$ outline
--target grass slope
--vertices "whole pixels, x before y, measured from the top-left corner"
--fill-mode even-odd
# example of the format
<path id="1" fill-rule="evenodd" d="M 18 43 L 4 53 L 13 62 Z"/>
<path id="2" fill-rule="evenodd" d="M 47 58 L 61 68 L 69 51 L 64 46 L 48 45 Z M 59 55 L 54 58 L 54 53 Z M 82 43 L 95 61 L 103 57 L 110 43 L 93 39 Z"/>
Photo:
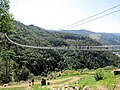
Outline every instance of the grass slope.
<path id="1" fill-rule="evenodd" d="M 50 81 L 52 82 L 53 80 L 53 83 L 55 79 L 58 82 L 56 82 L 46 86 L 41 86 L 41 84 L 36 84 L 32 86 L 32 90 L 51 90 L 49 89 L 55 87 L 57 88 L 61 88 L 68 84 L 70 86 L 79 86 L 80 90 L 84 89 L 83 88 L 83 87 L 88 86 L 92 89 L 90 90 L 113 90 L 114 87 L 115 90 L 119 90 L 120 82 L 120 75 L 115 76 L 112 71 L 113 70 L 105 70 L 105 72 L 106 78 L 102 80 L 96 81 L 94 77 L 95 71 L 96 70 L 87 70 L 83 72 L 79 72 L 78 74 L 78 71 L 70 70 L 66 70 L 62 73 L 64 73 L 63 75 L 57 78 Z M 19 88 L 4 88 L 0 89 L 1 90 L 26 90 L 27 87 L 23 88 L 25 87 L 21 88 L 23 87 Z M 70 83 L 71 80 L 75 80 L 75 78 L 77 78 L 76 75 L 77 73 L 77 76 L 81 77 L 78 79 L 76 79 L 76 81 Z M 63 77 L 66 76 L 67 76 L 67 78 Z M 63 81 L 60 80 L 63 79 Z M 76 83 L 77 81 L 77 85 Z"/>

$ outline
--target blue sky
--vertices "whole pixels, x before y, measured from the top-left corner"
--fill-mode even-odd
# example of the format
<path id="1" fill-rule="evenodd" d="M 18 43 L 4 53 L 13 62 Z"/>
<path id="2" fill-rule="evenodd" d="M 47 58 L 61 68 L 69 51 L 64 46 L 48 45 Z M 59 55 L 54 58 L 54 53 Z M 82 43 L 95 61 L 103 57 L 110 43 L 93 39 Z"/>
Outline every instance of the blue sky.
<path id="1" fill-rule="evenodd" d="M 42 28 L 46 29 L 57 30 L 62 29 L 62 27 L 64 27 L 68 25 L 86 18 L 90 16 L 95 14 L 112 7 L 117 5 L 120 4 L 120 0 L 10 0 L 10 11 L 14 16 L 15 19 L 27 25 L 32 24 L 33 24 Z M 97 32 L 110 32 L 114 33 L 119 32 L 120 34 L 120 12 L 116 12 L 118 13 L 115 13 L 106 17 L 99 19 L 89 23 L 84 24 L 74 28 L 71 28 L 73 30 L 85 29 Z M 118 7 L 106 13 L 104 14 L 106 14 L 120 9 L 120 7 Z M 65 29 L 69 29 L 70 28 L 65 28 Z M 104 15 L 103 13 L 102 15 Z"/>

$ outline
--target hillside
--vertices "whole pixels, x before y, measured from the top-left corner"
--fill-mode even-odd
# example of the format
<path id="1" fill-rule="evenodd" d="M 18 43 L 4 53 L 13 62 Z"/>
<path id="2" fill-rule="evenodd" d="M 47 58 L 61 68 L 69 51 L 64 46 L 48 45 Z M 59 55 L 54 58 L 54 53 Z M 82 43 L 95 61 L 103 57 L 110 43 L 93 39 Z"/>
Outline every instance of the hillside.
<path id="1" fill-rule="evenodd" d="M 94 32 L 87 30 L 82 29 L 80 30 L 59 30 L 62 32 L 72 33 L 77 34 L 81 34 L 86 36 L 90 34 L 94 33 Z"/>
<path id="2" fill-rule="evenodd" d="M 11 38 L 15 41 L 19 43 L 31 45 L 38 46 L 38 45 L 43 46 L 67 46 L 76 44 L 83 45 L 101 45 L 101 44 L 88 37 L 82 35 L 70 34 L 59 32 L 60 33 L 53 31 L 55 32 L 50 32 L 48 31 L 33 25 L 31 25 L 27 26 L 19 22 L 17 22 L 16 25 L 17 26 L 16 29 L 17 31 L 16 36 L 12 36 Z"/>
<path id="3" fill-rule="evenodd" d="M 17 31 L 16 36 L 11 37 L 13 40 L 19 43 L 30 45 L 39 46 L 64 46 L 77 45 L 75 44 L 80 45 L 101 45 L 101 44 L 90 38 L 82 35 L 71 34 L 59 32 L 50 32 L 36 26 L 32 25 L 27 26 L 21 23 L 17 22 L 16 25 L 17 26 L 16 29 Z M 58 57 L 61 58 L 57 60 L 61 61 L 59 60 L 62 59 L 64 59 L 64 61 L 68 58 L 73 61 L 64 62 L 64 63 L 68 63 L 68 65 L 71 64 L 71 62 L 74 62 L 74 63 L 77 61 L 74 61 L 75 60 L 77 60 L 78 62 L 77 57 L 78 55 L 78 58 L 83 59 L 83 62 L 85 58 L 87 59 L 89 57 L 91 59 L 92 59 L 91 57 L 94 57 L 94 56 L 95 55 L 86 57 L 84 55 L 87 54 L 96 54 L 95 57 L 97 57 L 98 58 L 102 57 L 96 56 L 100 53 L 103 53 L 101 52 L 96 52 L 80 51 L 72 51 L 74 52 L 68 51 L 58 51 L 46 50 L 42 50 L 42 52 L 50 52 L 49 54 L 58 52 L 56 53 L 60 56 L 56 57 L 57 59 Z M 82 66 L 88 68 L 94 68 L 95 65 L 90 65 L 90 67 L 89 67 L 89 63 L 90 63 L 88 59 L 88 66 L 86 67 L 86 64 Z M 70 68 L 77 67 L 73 65 L 75 64 L 71 65 L 71 67 L 68 66 L 67 68 Z M 46 57 L 47 59 L 51 58 L 51 54 Z M 78 65 L 80 69 L 81 66 L 79 64 L 81 63 L 79 62 L 78 63 L 79 63 Z M 82 53 L 84 58 L 80 58 L 81 55 L 82 57 Z M 103 63 L 103 66 L 107 64 Z M 107 58 L 102 56 L 104 59 Z M 72 57 L 74 58 L 74 60 L 72 59 Z M 53 58 L 55 59 L 55 57 L 52 57 Z M 29 48 L 28 48 L 29 50 L 31 49 Z M 39 50 L 34 50 L 37 51 Z M 44 55 L 43 58 L 44 60 Z M 104 53 L 106 53 L 105 51 Z M 71 58 L 71 56 L 71 54 L 72 56 Z M 101 68 L 101 65 L 100 66 Z"/>
<path id="4" fill-rule="evenodd" d="M 61 30 L 61 32 L 65 32 L 77 34 L 82 35 L 89 36 L 91 38 L 96 40 L 102 44 L 107 45 L 119 45 L 120 43 L 120 34 L 118 33 L 98 33 L 87 30 L 81 29 L 83 30 Z"/>
<path id="5" fill-rule="evenodd" d="M 1 64 L 0 74 L 1 80 L 5 80 L 4 79 L 4 77 L 8 78 L 10 82 L 13 78 L 14 81 L 26 80 L 34 75 L 41 75 L 45 76 L 53 71 L 61 71 L 67 69 L 76 69 L 74 70 L 87 68 L 89 69 L 93 69 L 108 66 L 112 65 L 114 66 L 118 66 L 120 59 L 118 56 L 110 52 L 106 52 L 100 51 L 102 52 L 92 51 L 78 51 L 52 50 L 44 50 L 38 49 L 28 48 L 17 46 L 11 43 L 6 39 L 5 38 L 3 33 L 0 33 L 0 46 L 1 44 L 0 50 L 1 48 L 0 55 L 0 60 Z M 21 44 L 31 45 L 38 46 L 62 46 L 81 45 L 101 45 L 101 44 L 94 40 L 86 36 L 85 36 L 74 34 L 59 32 L 53 32 L 55 31 L 50 32 L 39 27 L 33 25 L 29 25 L 27 26 L 19 22 L 17 22 L 15 23 L 16 27 L 16 34 L 9 34 L 8 36 L 14 41 Z M 6 70 L 4 73 L 4 69 L 2 68 L 6 68 Z M 3 84 L 4 81 L 2 81 Z M 2 71 L 2 75 L 1 73 Z M 7 75 L 6 73 L 7 71 Z"/>

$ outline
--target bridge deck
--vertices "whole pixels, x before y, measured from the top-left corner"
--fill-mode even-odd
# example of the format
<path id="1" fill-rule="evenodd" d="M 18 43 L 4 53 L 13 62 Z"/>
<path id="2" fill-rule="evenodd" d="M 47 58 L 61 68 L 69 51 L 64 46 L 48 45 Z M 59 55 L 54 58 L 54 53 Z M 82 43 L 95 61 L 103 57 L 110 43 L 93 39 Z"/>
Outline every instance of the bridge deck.
<path id="1" fill-rule="evenodd" d="M 70 46 L 56 47 L 47 47 L 35 46 L 25 45 L 17 43 L 11 40 L 7 35 L 8 34 L 5 34 L 6 38 L 12 43 L 19 46 L 29 48 L 43 49 L 47 49 L 60 50 L 84 50 L 91 51 L 89 50 L 94 51 L 120 51 L 120 45 L 109 45 L 95 46 Z"/>

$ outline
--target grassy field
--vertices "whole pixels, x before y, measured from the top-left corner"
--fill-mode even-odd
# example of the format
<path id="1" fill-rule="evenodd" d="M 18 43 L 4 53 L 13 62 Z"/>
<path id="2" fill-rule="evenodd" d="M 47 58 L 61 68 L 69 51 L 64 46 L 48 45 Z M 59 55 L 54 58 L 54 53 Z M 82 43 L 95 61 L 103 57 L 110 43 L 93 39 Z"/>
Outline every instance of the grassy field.
<path id="1" fill-rule="evenodd" d="M 66 84 L 72 80 L 73 77 L 73 80 L 79 76 L 81 78 L 76 81 L 68 84 L 68 85 L 72 86 L 76 86 L 76 82 L 77 82 L 77 86 L 79 86 L 80 90 L 82 90 L 83 87 L 88 86 L 92 89 L 90 90 L 113 90 L 114 87 L 115 89 L 116 90 L 120 90 L 118 89 L 120 86 L 120 75 L 116 75 L 116 77 L 113 73 L 111 69 L 111 71 L 109 70 L 105 70 L 105 79 L 97 81 L 96 81 L 94 76 L 95 72 L 95 70 L 90 71 L 92 70 L 81 72 L 80 72 L 72 70 L 68 70 L 64 71 L 62 75 L 59 77 L 55 79 L 49 81 L 54 82 L 49 85 L 43 86 L 39 85 L 41 84 L 36 84 L 32 86 L 30 90 L 51 90 L 47 87 L 61 87 L 59 88 L 63 87 L 62 85 Z M 0 90 L 26 90 L 26 88 L 22 87 L 18 87 L 20 88 L 1 88 Z"/>
<path id="2" fill-rule="evenodd" d="M 120 75 L 117 75 L 115 76 L 112 71 L 110 71 L 106 70 L 105 73 L 105 79 L 97 81 L 96 81 L 94 76 L 95 72 L 96 71 L 86 71 L 82 73 L 76 73 L 78 74 L 72 73 L 75 71 L 70 71 L 70 74 L 69 71 L 65 71 L 64 75 L 56 79 L 69 78 L 67 77 L 79 76 L 82 78 L 76 81 L 77 83 L 78 81 L 78 85 L 81 89 L 82 90 L 82 89 L 84 86 L 88 86 L 92 89 L 90 90 L 113 90 L 113 88 L 116 88 L 116 90 L 119 90 L 117 86 L 119 85 L 120 79 Z M 64 81 L 55 83 L 58 84 L 64 83 L 70 80 L 66 80 Z M 76 84 L 74 83 L 72 83 L 68 85 L 72 86 L 76 86 Z M 46 89 L 44 90 L 48 90 L 50 89 Z M 33 89 L 36 90 L 38 89 Z"/>
<path id="3" fill-rule="evenodd" d="M 80 89 L 81 88 L 85 87 L 83 86 L 87 86 L 91 87 L 91 90 L 114 90 L 113 88 L 116 88 L 115 90 L 120 90 L 118 89 L 117 89 L 118 87 L 117 86 L 119 85 L 120 81 L 120 75 L 116 75 L 116 76 L 112 73 L 114 72 L 108 71 L 106 69 L 105 74 L 105 79 L 97 81 L 96 81 L 94 76 L 92 71 L 92 75 L 89 71 L 89 73 L 85 75 L 86 74 L 81 75 L 82 78 L 79 80 L 78 81 Z M 75 84 L 70 84 L 71 86 L 75 86 Z M 100 89 L 101 88 L 103 89 Z"/>
<path id="4" fill-rule="evenodd" d="M 51 90 L 48 88 L 41 88 L 43 87 L 39 84 L 35 84 L 37 85 L 33 85 L 32 88 L 34 90 Z"/>

